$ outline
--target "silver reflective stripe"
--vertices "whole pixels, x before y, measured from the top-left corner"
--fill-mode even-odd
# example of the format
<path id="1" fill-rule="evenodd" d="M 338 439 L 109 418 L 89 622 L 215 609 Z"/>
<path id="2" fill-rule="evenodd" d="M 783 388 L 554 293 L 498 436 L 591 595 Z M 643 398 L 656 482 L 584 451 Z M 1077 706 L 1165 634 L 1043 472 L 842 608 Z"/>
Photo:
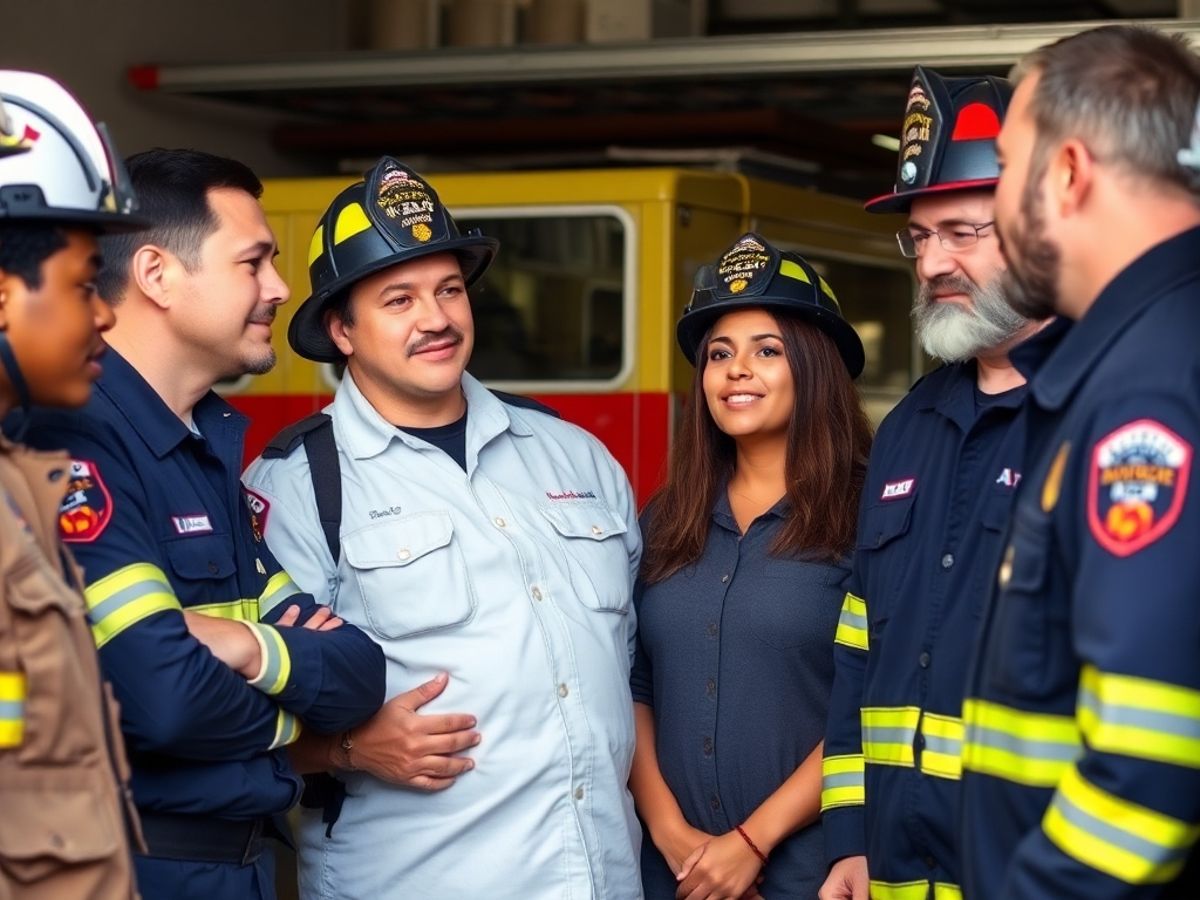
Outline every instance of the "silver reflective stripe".
<path id="1" fill-rule="evenodd" d="M 1079 693 L 1079 702 L 1081 706 L 1094 714 L 1103 725 L 1128 726 L 1166 733 L 1189 739 L 1200 739 L 1200 721 L 1193 717 L 1114 704 L 1102 704 L 1097 696 L 1091 691 L 1081 686 Z"/>
<path id="2" fill-rule="evenodd" d="M 864 772 L 849 772 L 825 775 L 822 777 L 822 788 L 826 790 L 835 788 L 848 787 L 855 787 L 864 785 Z"/>
<path id="3" fill-rule="evenodd" d="M 924 749 L 928 752 L 938 753 L 953 756 L 961 755 L 962 741 L 955 739 L 938 736 L 923 732 L 924 738 Z"/>
<path id="4" fill-rule="evenodd" d="M 1053 804 L 1067 821 L 1081 830 L 1128 852 L 1158 867 L 1183 860 L 1190 851 L 1191 845 L 1179 848 L 1169 848 L 1140 837 L 1097 818 L 1074 804 L 1059 791 L 1054 797 Z"/>
<path id="5" fill-rule="evenodd" d="M 259 600 L 259 617 L 264 616 L 289 597 L 301 593 L 300 589 L 288 578 L 276 589 L 268 594 L 264 594 Z"/>
<path id="6" fill-rule="evenodd" d="M 168 584 L 158 580 L 143 580 L 122 589 L 92 608 L 88 612 L 88 619 L 94 625 L 99 624 L 108 616 L 124 606 L 150 594 L 167 592 L 171 590 Z"/>
<path id="7" fill-rule="evenodd" d="M 916 734 L 916 728 L 868 726 L 864 724 L 862 728 L 863 742 L 897 744 L 911 747 Z"/>
<path id="8" fill-rule="evenodd" d="M 1071 762 L 1078 758 L 1080 751 L 1079 745 L 1032 740 L 1019 737 L 1006 732 L 987 728 L 972 723 L 966 726 L 966 740 L 968 744 L 1006 751 L 1024 759 L 1032 759 Z"/>
<path id="9" fill-rule="evenodd" d="M 839 623 L 858 630 L 867 631 L 869 627 L 869 624 L 866 616 L 857 614 L 851 611 L 844 605 L 839 618 Z"/>
<path id="10" fill-rule="evenodd" d="M 23 709 L 24 705 L 23 701 L 0 701 L 0 720 L 23 720 Z"/>

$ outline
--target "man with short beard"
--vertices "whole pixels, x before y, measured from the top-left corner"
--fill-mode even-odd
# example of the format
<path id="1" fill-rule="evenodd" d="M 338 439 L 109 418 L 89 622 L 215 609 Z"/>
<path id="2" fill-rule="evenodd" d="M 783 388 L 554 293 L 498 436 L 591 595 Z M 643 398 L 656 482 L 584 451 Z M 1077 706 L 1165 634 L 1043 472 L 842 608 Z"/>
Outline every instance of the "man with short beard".
<path id="1" fill-rule="evenodd" d="M 1200 897 L 1200 569 L 1196 450 L 1200 429 L 1200 61 L 1183 39 L 1144 28 L 1117 26 L 1090 30 L 1035 51 L 1013 70 L 1017 86 L 998 146 L 1005 167 L 995 198 L 1005 254 L 1022 290 L 1012 300 L 1030 315 L 1057 313 L 1075 324 L 1063 335 L 1050 328 L 1013 354 L 1028 379 L 1026 476 L 964 700 L 963 853 L 966 894 L 981 900 Z"/>
<path id="2" fill-rule="evenodd" d="M 1024 380 L 1008 361 L 1008 350 L 1040 326 L 1008 308 L 1004 267 L 994 227 L 995 140 L 1011 91 L 1006 81 L 988 77 L 945 78 L 918 66 L 909 91 L 895 191 L 866 205 L 873 212 L 908 211 L 908 224 L 896 235 L 903 255 L 915 259 L 919 288 L 913 311 L 914 327 L 927 353 L 947 363 L 920 381 L 881 425 L 873 447 L 860 512 L 855 559 L 835 640 L 836 671 L 824 752 L 822 814 L 830 873 L 820 892 L 821 900 L 864 900 L 868 897 L 959 898 L 960 869 L 956 838 L 962 693 L 981 600 L 1000 553 L 1002 534 L 1021 474 L 1019 410 L 1025 395 Z"/>
<path id="3" fill-rule="evenodd" d="M 283 833 L 282 816 L 300 796 L 300 781 L 283 749 L 305 729 L 334 734 L 365 720 L 382 704 L 385 672 L 382 654 L 368 637 L 299 590 L 264 544 L 262 516 L 239 480 L 247 420 L 212 391 L 217 380 L 268 370 L 274 363 L 270 323 L 289 292 L 273 265 L 276 242 L 258 200 L 262 185 L 241 163 L 199 152 L 155 150 L 129 158 L 128 171 L 150 231 L 101 238 L 106 266 L 98 277 L 100 293 L 118 313 L 93 396 L 78 414 L 38 411 L 31 420 L 30 441 L 42 447 L 67 447 L 73 458 L 59 515 L 60 532 L 86 571 L 85 600 L 103 671 L 114 686 L 133 772 L 131 783 L 148 849 L 134 860 L 144 900 L 267 900 L 274 897 L 272 857 L 263 839 Z"/>

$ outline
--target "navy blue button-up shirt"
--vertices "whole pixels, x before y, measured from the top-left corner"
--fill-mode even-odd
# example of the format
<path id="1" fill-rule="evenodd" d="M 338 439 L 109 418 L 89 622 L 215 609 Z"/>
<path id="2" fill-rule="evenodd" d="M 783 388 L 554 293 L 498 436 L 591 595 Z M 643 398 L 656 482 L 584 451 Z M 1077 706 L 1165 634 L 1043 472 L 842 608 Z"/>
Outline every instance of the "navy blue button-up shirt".
<path id="1" fill-rule="evenodd" d="M 963 834 L 966 896 L 982 899 L 1200 897 L 1200 552 L 1200 504 L 1196 458 L 1200 429 L 1200 227 L 1156 245 L 1117 276 L 1066 334 L 1043 334 L 1014 354 L 1014 362 L 1030 375 L 1027 468 L 964 706 Z"/>
<path id="2" fill-rule="evenodd" d="M 271 625 L 290 605 L 300 606 L 302 622 L 317 609 L 312 597 L 297 588 L 263 542 L 264 505 L 241 488 L 239 476 L 247 420 L 211 392 L 195 406 L 193 433 L 128 362 L 110 349 L 89 404 L 80 412 L 38 411 L 31 419 L 27 441 L 42 448 L 66 447 L 74 459 L 60 514 L 60 529 L 85 573 L 88 614 L 104 671 L 120 703 L 122 728 L 132 758 L 134 800 L 145 810 L 251 819 L 283 812 L 298 798 L 299 782 L 282 748 L 305 727 L 334 734 L 364 720 L 381 705 L 386 681 L 382 651 L 363 632 L 348 624 L 329 632 Z M 265 666 L 253 683 L 225 665 L 187 632 L 183 610 L 246 622 L 259 642 Z"/>
<path id="3" fill-rule="evenodd" d="M 742 822 L 795 771 L 822 739 L 833 672 L 832 643 L 847 572 L 843 566 L 770 556 L 769 549 L 784 523 L 786 500 L 755 520 L 741 536 L 724 490 L 715 506 L 706 545 L 700 560 L 662 582 L 637 586 L 638 646 L 631 680 L 634 700 L 654 708 L 659 768 L 689 824 L 711 834 L 723 834 Z M 813 900 L 824 876 L 820 827 L 814 823 L 781 842 L 771 854 L 760 890 L 765 897 Z M 663 859 L 648 839 L 643 842 L 643 878 L 647 900 L 673 898 L 677 884 Z"/>
<path id="4" fill-rule="evenodd" d="M 942 367 L 921 380 L 881 425 L 873 447 L 861 504 L 854 564 L 835 645 L 836 674 L 825 749 L 822 807 L 829 863 L 850 855 L 867 855 L 872 881 L 893 886 L 924 882 L 950 896 L 959 882 L 957 835 L 962 730 L 961 709 L 968 664 L 988 583 L 1002 550 L 1003 530 L 1019 483 L 1022 436 L 1018 411 L 1027 389 L 1020 388 L 987 398 L 978 398 L 974 362 Z"/>

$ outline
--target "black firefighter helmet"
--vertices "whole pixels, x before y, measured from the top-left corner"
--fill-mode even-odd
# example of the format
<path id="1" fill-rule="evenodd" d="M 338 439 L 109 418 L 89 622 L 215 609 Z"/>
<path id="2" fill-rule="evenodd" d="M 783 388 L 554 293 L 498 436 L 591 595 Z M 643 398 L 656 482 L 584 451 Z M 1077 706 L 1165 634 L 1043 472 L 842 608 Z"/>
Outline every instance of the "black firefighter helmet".
<path id="1" fill-rule="evenodd" d="M 864 349 L 858 334 L 843 317 L 837 300 L 830 286 L 799 253 L 778 250 L 755 232 L 743 234 L 720 258 L 714 266 L 702 266 L 697 272 L 692 297 L 677 325 L 677 339 L 684 354 L 694 366 L 704 333 L 723 315 L 740 309 L 757 308 L 803 319 L 824 332 L 834 343 L 852 378 L 860 374 L 864 365 Z"/>
<path id="2" fill-rule="evenodd" d="M 992 76 L 945 78 L 918 65 L 915 70 L 907 101 L 902 127 L 895 185 L 892 193 L 868 201 L 865 207 L 870 213 L 906 212 L 914 198 L 940 192 L 994 187 L 999 177 L 995 143 L 1012 94 L 1011 82 Z"/>
<path id="3" fill-rule="evenodd" d="M 452 252 L 459 258 L 467 287 L 480 278 L 492 261 L 500 243 L 474 229 L 463 235 L 433 188 L 411 168 L 390 157 L 383 157 L 360 181 L 341 191 L 323 215 L 311 239 L 308 258 L 312 294 L 299 306 L 288 328 L 288 341 L 298 355 L 318 362 L 336 362 L 343 359 L 325 328 L 324 312 L 346 291 L 363 278 L 394 265 L 437 253 Z"/>

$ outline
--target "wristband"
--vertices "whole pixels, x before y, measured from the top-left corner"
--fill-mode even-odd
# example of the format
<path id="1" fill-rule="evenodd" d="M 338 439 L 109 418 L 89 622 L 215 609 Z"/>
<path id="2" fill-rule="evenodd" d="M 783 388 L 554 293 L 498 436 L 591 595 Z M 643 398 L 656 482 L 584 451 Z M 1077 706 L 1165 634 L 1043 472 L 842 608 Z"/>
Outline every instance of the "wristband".
<path id="1" fill-rule="evenodd" d="M 767 858 L 739 824 L 735 829 L 752 851 L 764 866 L 767 862 Z"/>

